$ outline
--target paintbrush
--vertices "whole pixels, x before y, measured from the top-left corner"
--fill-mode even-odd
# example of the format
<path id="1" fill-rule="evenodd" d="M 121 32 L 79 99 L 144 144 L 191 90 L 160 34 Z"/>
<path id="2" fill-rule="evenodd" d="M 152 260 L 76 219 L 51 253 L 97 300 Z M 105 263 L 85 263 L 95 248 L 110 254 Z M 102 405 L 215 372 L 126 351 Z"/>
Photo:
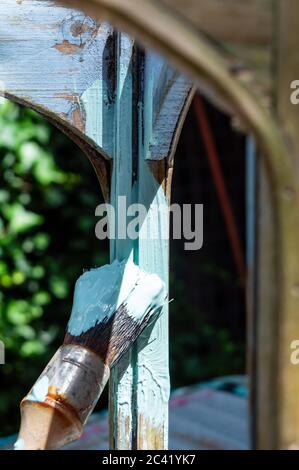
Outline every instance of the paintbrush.
<path id="1" fill-rule="evenodd" d="M 131 261 L 115 261 L 111 264 L 85 272 L 76 282 L 72 311 L 63 345 L 58 350 L 26 397 L 21 401 L 21 426 L 18 440 L 14 449 L 35 450 L 57 449 L 81 437 L 83 427 L 94 408 L 109 378 L 111 368 L 130 347 L 144 329 L 158 317 L 166 300 L 166 287 L 157 275 L 147 273 L 140 269 Z"/>

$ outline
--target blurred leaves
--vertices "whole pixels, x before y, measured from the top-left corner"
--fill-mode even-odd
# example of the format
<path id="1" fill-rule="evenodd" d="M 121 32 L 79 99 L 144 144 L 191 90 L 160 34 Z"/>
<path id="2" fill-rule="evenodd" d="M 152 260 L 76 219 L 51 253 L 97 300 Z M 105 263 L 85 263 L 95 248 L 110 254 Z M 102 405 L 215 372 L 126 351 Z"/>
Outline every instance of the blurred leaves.
<path id="1" fill-rule="evenodd" d="M 76 279 L 86 267 L 100 265 L 107 261 L 106 247 L 101 251 L 93 232 L 95 206 L 102 202 L 91 166 L 70 141 L 33 111 L 6 101 L 0 107 L 0 339 L 4 341 L 6 348 L 6 365 L 0 367 L 0 435 L 16 432 L 19 419 L 19 402 L 32 385 L 62 340 L 71 309 L 73 287 Z"/>

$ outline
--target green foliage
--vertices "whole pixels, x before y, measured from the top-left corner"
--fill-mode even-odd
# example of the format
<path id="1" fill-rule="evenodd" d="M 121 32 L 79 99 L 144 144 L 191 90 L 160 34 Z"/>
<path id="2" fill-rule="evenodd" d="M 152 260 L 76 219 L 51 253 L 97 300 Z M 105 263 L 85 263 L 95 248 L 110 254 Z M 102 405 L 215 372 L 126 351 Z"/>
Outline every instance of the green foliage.
<path id="1" fill-rule="evenodd" d="M 29 389 L 54 351 L 62 340 L 65 326 L 70 312 L 74 281 L 84 268 L 105 263 L 107 250 L 101 251 L 93 234 L 94 210 L 97 204 L 101 202 L 101 196 L 97 192 L 97 183 L 90 165 L 75 147 L 34 112 L 7 101 L 0 108 L 0 339 L 4 341 L 6 349 L 6 365 L 0 367 L 0 430 L 1 436 L 16 431 L 18 420 L 18 406 L 21 398 Z M 89 224 L 81 223 L 84 218 L 88 218 Z"/>
<path id="2" fill-rule="evenodd" d="M 236 373 L 240 373 L 243 369 L 245 353 L 243 344 L 232 340 L 228 329 L 219 329 L 212 325 L 206 324 L 198 311 L 197 313 L 191 305 L 186 305 L 182 302 L 178 301 L 172 315 L 171 336 L 173 343 L 171 346 L 171 374 L 173 387 L 184 386 L 220 376 Z M 184 315 L 180 315 L 183 310 Z"/>
<path id="3" fill-rule="evenodd" d="M 172 386 L 176 387 L 185 386 L 221 376 L 244 373 L 245 350 L 244 343 L 240 338 L 232 338 L 232 332 L 224 322 L 214 320 L 206 316 L 203 310 L 199 309 L 197 304 L 190 299 L 190 287 L 186 278 L 180 279 L 170 272 L 170 295 L 175 300 L 171 303 L 170 322 L 170 367 Z M 216 292 L 216 284 L 223 283 L 223 291 L 231 282 L 229 273 L 219 266 L 215 266 L 211 261 L 200 266 L 195 265 L 192 272 L 195 278 L 199 278 L 200 271 L 212 276 L 213 282 L 215 287 L 211 295 Z M 176 265 L 188 264 L 187 260 L 183 261 L 177 253 Z"/>

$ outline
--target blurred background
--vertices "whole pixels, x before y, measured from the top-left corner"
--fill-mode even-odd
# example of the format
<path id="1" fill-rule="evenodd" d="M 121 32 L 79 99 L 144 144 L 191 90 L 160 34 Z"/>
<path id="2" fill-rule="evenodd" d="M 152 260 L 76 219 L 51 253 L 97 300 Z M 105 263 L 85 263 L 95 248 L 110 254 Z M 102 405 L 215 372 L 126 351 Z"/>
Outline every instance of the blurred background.
<path id="1" fill-rule="evenodd" d="M 35 113 L 6 100 L 0 107 L 0 340 L 4 341 L 6 349 L 6 364 L 0 367 L 0 437 L 17 432 L 19 421 L 19 403 L 63 340 L 66 325 L 71 311 L 73 290 L 76 279 L 86 268 L 97 267 L 108 262 L 108 243 L 96 239 L 94 231 L 97 220 L 94 214 L 96 206 L 103 202 L 95 174 L 88 160 L 70 140 Z M 170 291 L 170 336 L 171 381 L 173 389 L 205 381 L 214 377 L 245 372 L 245 295 L 235 263 L 208 158 L 200 134 L 193 107 L 191 107 L 183 129 L 175 159 L 172 201 L 178 203 L 204 203 L 204 245 L 200 251 L 184 251 L 184 240 L 171 240 Z M 229 118 L 205 102 L 216 146 L 221 149 L 220 164 L 230 198 L 244 257 L 245 235 L 245 137 L 233 130 Z M 107 407 L 107 401 L 101 399 L 100 408 Z"/>

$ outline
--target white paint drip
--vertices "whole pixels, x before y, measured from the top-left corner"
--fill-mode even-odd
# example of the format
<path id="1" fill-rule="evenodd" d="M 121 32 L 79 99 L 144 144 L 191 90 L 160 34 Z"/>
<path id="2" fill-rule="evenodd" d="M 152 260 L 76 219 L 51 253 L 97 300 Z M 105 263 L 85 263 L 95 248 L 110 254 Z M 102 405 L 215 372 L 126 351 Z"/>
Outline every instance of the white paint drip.
<path id="1" fill-rule="evenodd" d="M 25 449 L 25 445 L 23 439 L 19 439 L 15 442 L 14 446 L 14 450 L 23 450 Z"/>
<path id="2" fill-rule="evenodd" d="M 158 276 L 154 274 L 149 274 L 137 267 L 132 261 L 128 260 L 121 261 L 115 260 L 112 264 L 85 272 L 76 282 L 73 305 L 71 316 L 68 326 L 68 331 L 72 336 L 77 336 L 87 331 L 98 323 L 107 321 L 118 308 L 121 304 L 125 304 L 127 308 L 127 313 L 134 319 L 141 321 L 150 310 L 156 310 L 164 305 L 166 298 L 166 289 L 164 284 Z"/>
<path id="3" fill-rule="evenodd" d="M 37 402 L 44 402 L 48 392 L 49 382 L 49 380 L 47 376 L 43 376 L 40 380 L 37 381 L 31 391 L 27 396 L 26 398 L 28 401 Z"/>
<path id="4" fill-rule="evenodd" d="M 161 279 L 156 274 L 146 275 L 146 274 L 139 280 L 137 288 L 135 288 L 126 300 L 125 303 L 128 312 L 134 319 L 142 320 L 149 311 L 153 309 L 155 310 L 163 306 L 166 299 L 166 295 L 165 286 Z"/>

